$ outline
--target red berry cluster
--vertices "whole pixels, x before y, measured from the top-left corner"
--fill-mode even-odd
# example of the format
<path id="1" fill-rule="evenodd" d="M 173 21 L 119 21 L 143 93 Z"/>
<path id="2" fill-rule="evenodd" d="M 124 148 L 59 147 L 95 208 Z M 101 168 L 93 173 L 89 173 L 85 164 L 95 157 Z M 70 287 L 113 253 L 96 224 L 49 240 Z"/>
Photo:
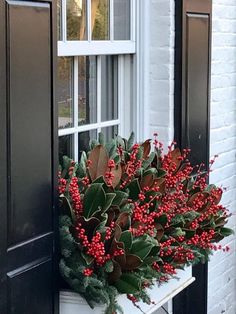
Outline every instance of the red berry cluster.
<path id="1" fill-rule="evenodd" d="M 85 250 L 86 254 L 87 254 L 94 258 L 95 263 L 99 266 L 103 266 L 106 262 L 116 256 L 124 255 L 124 251 L 121 249 L 115 249 L 113 253 L 112 254 L 106 253 L 105 246 L 106 240 L 110 240 L 112 235 L 112 229 L 114 226 L 114 224 L 111 225 L 111 227 L 107 228 L 105 238 L 103 241 L 101 233 L 97 232 L 95 234 L 89 242 L 85 229 L 81 227 L 81 223 L 76 227 L 77 235 L 78 239 L 80 240 L 84 250 Z"/>
<path id="2" fill-rule="evenodd" d="M 72 200 L 73 207 L 76 214 L 77 215 L 81 215 L 83 212 L 83 204 L 82 202 L 80 193 L 78 183 L 78 178 L 76 177 L 72 177 L 72 178 L 69 185 L 69 193 Z"/>

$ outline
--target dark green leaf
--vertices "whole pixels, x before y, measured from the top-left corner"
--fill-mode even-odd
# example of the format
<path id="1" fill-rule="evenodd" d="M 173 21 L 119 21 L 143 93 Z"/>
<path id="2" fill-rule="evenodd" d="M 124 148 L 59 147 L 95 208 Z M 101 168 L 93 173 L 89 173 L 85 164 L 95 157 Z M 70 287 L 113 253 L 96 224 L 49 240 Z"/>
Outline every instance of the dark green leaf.
<path id="1" fill-rule="evenodd" d="M 124 200 L 127 200 L 128 196 L 128 194 L 124 192 L 120 191 L 114 191 L 116 195 L 116 197 L 114 199 L 112 204 L 115 205 L 119 206 Z"/>
<path id="2" fill-rule="evenodd" d="M 101 183 L 93 183 L 86 191 L 84 197 L 84 217 L 87 218 L 91 217 L 94 213 L 100 210 L 104 207 L 106 199 L 105 193 Z"/>
<path id="3" fill-rule="evenodd" d="M 129 197 L 133 200 L 137 200 L 141 189 L 140 188 L 139 182 L 138 179 L 136 179 L 132 181 L 127 187 L 128 188 L 130 193 L 129 192 Z"/>
<path id="4" fill-rule="evenodd" d="M 130 249 L 132 245 L 132 235 L 130 231 L 125 231 L 123 232 L 122 232 L 121 236 L 119 240 L 119 241 L 124 243 L 124 246 L 126 251 L 130 250 Z"/>
<path id="5" fill-rule="evenodd" d="M 134 275 L 130 273 L 123 273 L 120 278 L 115 284 L 116 287 L 120 293 L 124 293 L 133 294 L 141 290 L 141 279 L 138 278 Z"/>
<path id="6" fill-rule="evenodd" d="M 134 141 L 135 135 L 133 131 L 130 135 L 130 136 L 127 142 L 127 150 L 130 150 L 134 144 Z"/>
<path id="7" fill-rule="evenodd" d="M 103 211 L 107 211 L 110 207 L 112 203 L 116 196 L 116 194 L 114 193 L 107 193 L 106 196 L 105 206 L 103 207 Z"/>

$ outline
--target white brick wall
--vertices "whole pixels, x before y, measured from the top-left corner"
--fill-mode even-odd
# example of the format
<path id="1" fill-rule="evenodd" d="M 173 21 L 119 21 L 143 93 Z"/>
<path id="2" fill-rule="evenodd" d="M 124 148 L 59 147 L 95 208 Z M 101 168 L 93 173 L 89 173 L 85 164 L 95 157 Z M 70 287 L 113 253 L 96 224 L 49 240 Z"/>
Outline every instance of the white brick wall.
<path id="1" fill-rule="evenodd" d="M 236 230 L 236 128 L 236 0 L 213 0 L 213 27 L 212 50 L 212 85 L 211 108 L 211 139 L 210 143 L 211 155 L 219 154 L 219 157 L 214 167 L 214 171 L 210 177 L 210 181 L 228 188 L 223 198 L 223 202 L 230 210 L 233 214 L 229 222 L 230 226 Z M 235 247 L 236 238 L 232 236 L 224 241 L 224 244 L 228 244 L 231 248 L 231 253 L 217 253 L 211 259 L 209 265 L 208 314 L 222 314 L 220 313 L 232 314 L 236 314 L 236 245 Z"/>
<path id="2" fill-rule="evenodd" d="M 213 31 L 212 54 L 212 85 L 211 108 L 211 134 L 210 149 L 211 155 L 220 154 L 214 167 L 214 171 L 211 175 L 210 181 L 228 188 L 223 198 L 223 202 L 233 214 L 228 224 L 236 230 L 236 0 L 213 0 Z M 160 139 L 166 143 L 173 139 L 173 124 L 174 62 L 174 0 L 150 0 L 150 18 L 149 22 L 150 38 L 149 54 L 150 58 L 149 95 L 149 123 L 150 137 L 156 131 L 160 134 Z M 232 236 L 223 243 L 231 247 L 231 253 L 218 253 L 213 256 L 209 265 L 208 310 L 208 314 L 236 314 L 236 238 Z"/>
<path id="3" fill-rule="evenodd" d="M 174 0 L 150 0 L 150 18 L 149 26 L 150 32 L 149 37 L 150 45 L 149 49 L 150 55 L 150 65 L 149 88 L 150 91 L 149 98 L 150 103 L 149 108 L 150 113 L 149 114 L 150 136 L 151 138 L 154 132 L 158 132 L 160 140 L 166 143 L 172 141 L 173 137 L 173 105 L 174 83 Z"/>

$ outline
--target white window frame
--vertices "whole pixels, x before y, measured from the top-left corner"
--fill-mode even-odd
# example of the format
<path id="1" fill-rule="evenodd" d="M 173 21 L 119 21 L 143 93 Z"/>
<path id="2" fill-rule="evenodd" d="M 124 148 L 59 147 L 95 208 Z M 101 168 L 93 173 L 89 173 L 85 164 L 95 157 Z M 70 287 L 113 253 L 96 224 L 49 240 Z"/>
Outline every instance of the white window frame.
<path id="1" fill-rule="evenodd" d="M 62 17 L 61 22 L 62 36 L 62 40 L 58 42 L 58 56 L 67 56 L 100 55 L 107 55 L 134 54 L 136 51 L 136 16 L 136 0 L 130 0 L 130 13 L 131 11 L 130 20 L 130 40 L 114 40 L 113 15 L 114 4 L 114 0 L 110 0 L 110 4 L 109 8 L 110 12 L 110 23 L 109 27 L 110 35 L 110 40 L 95 40 L 97 41 L 91 39 L 91 0 L 87 0 L 87 25 L 86 23 L 88 38 L 87 40 L 79 40 L 67 41 L 67 31 L 66 22 L 67 18 L 66 13 L 66 0 L 62 0 Z"/>
<path id="2" fill-rule="evenodd" d="M 136 79 L 133 85 L 130 77 L 132 71 L 131 66 L 131 55 L 136 54 L 136 20 L 137 8 L 135 0 L 130 0 L 131 7 L 130 8 L 130 40 L 114 40 L 113 16 L 114 0 L 110 0 L 110 28 L 110 40 L 105 40 L 95 41 L 91 39 L 91 0 L 87 0 L 87 26 L 88 40 L 68 41 L 66 39 L 67 34 L 66 23 L 67 19 L 66 12 L 66 4 L 67 0 L 62 0 L 62 18 L 61 22 L 62 36 L 62 41 L 58 41 L 58 57 L 73 57 L 73 82 L 73 127 L 58 130 L 59 136 L 73 135 L 73 158 L 77 161 L 79 156 L 78 137 L 79 133 L 87 131 L 96 130 L 99 132 L 105 127 L 118 126 L 120 135 L 127 137 L 134 129 L 134 121 L 136 121 L 136 111 L 132 104 L 136 97 L 131 102 L 131 97 L 136 89 Z M 78 123 L 78 56 L 97 56 L 97 122 L 79 126 Z M 101 56 L 103 55 L 118 55 L 118 119 L 101 122 L 101 120 Z"/>

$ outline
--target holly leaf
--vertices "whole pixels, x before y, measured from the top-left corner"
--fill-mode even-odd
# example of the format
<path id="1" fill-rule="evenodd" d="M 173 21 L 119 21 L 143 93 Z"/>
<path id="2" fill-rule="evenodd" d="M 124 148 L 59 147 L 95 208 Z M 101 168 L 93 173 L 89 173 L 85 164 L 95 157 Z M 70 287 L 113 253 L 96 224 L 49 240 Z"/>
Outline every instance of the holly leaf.
<path id="1" fill-rule="evenodd" d="M 86 191 L 84 197 L 84 211 L 83 213 L 85 218 L 89 218 L 96 212 L 100 210 L 105 206 L 106 198 L 105 192 L 102 186 L 104 184 L 98 183 L 93 183 Z"/>

